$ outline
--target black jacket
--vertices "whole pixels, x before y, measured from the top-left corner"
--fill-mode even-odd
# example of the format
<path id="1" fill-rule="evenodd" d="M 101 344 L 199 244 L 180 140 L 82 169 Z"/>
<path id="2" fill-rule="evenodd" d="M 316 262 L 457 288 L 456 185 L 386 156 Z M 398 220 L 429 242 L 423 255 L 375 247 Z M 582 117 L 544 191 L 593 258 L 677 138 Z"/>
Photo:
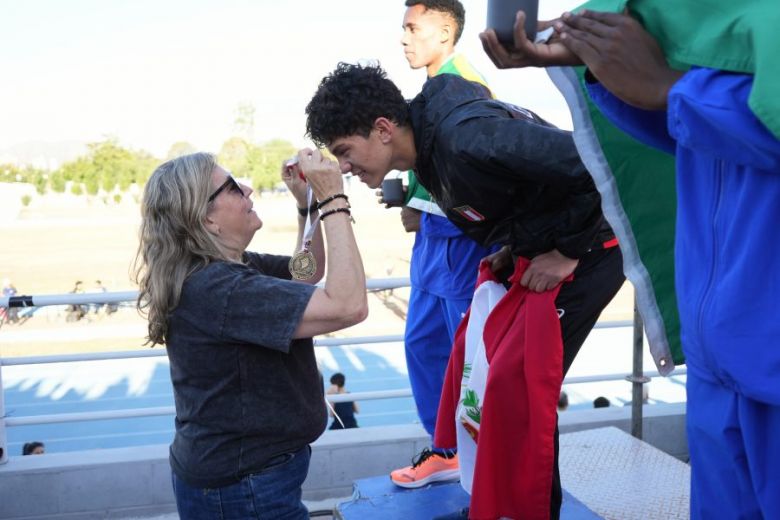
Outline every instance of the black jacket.
<path id="1" fill-rule="evenodd" d="M 614 237 L 601 212 L 601 199 L 591 177 L 580 160 L 570 132 L 557 129 L 528 111 L 493 100 L 483 86 L 448 73 L 429 79 L 418 96 L 410 102 L 410 113 L 417 154 L 415 173 L 420 182 L 431 194 L 450 220 L 468 236 L 483 245 L 509 244 L 515 254 L 530 258 L 555 248 L 567 257 L 578 258 Z"/>

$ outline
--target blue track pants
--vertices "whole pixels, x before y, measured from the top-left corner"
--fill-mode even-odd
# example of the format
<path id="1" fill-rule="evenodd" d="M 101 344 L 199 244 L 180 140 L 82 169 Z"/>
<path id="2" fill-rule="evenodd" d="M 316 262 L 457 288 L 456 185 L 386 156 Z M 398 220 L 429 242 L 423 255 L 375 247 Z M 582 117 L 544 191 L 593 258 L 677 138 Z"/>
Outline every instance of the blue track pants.
<path id="1" fill-rule="evenodd" d="M 687 431 L 692 473 L 691 490 L 691 516 L 692 520 L 730 519 L 780 519 L 780 407 L 759 402 L 745 397 L 725 386 L 693 375 L 689 369 L 687 380 Z"/>
<path id="2" fill-rule="evenodd" d="M 444 377 L 449 359 L 455 332 L 463 316 L 469 307 L 471 299 L 449 299 L 441 298 L 413 287 L 411 291 L 405 333 L 405 351 L 409 377 L 419 417 L 427 432 L 433 437 Z M 455 447 L 445 446 L 436 448 L 450 449 Z"/>

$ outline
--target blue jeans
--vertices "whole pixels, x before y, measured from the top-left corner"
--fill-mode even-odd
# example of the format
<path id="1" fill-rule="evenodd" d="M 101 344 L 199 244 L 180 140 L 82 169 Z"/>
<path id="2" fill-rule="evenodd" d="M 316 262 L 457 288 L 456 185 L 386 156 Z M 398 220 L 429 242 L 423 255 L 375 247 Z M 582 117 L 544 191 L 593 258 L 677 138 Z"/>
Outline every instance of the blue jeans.
<path id="1" fill-rule="evenodd" d="M 245 477 L 235 484 L 213 489 L 191 487 L 172 472 L 173 487 L 179 515 L 182 520 L 242 520 L 249 519 L 272 520 L 303 520 L 309 518 L 308 511 L 301 500 L 302 492 L 301 487 L 307 475 L 310 459 L 310 447 L 306 446 L 297 452 L 284 454 L 271 460 L 267 466 L 259 472 Z"/>

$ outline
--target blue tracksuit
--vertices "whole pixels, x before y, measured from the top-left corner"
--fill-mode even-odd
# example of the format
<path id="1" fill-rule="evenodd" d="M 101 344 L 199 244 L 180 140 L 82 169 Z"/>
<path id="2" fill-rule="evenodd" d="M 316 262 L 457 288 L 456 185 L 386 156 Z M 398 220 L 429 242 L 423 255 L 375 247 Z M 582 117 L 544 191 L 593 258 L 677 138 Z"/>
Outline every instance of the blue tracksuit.
<path id="1" fill-rule="evenodd" d="M 410 382 L 420 420 L 428 433 L 433 437 L 444 377 L 456 330 L 463 316 L 470 305 L 476 283 L 479 261 L 491 252 L 466 236 L 445 217 L 425 211 L 421 214 L 420 230 L 416 233 L 410 265 L 411 291 L 405 333 L 405 351 Z M 486 86 L 485 80 L 462 55 L 453 54 L 435 74 L 453 74 Z M 412 195 L 420 191 L 429 196 L 420 185 L 410 191 Z M 433 448 L 451 449 L 455 446 L 442 446 Z"/>
<path id="2" fill-rule="evenodd" d="M 688 433 L 692 467 L 692 493 L 691 512 L 693 518 L 780 518 L 780 304 L 780 142 L 752 113 L 747 104 L 753 76 L 694 67 L 670 90 L 667 112 L 646 112 L 624 104 L 596 83 L 588 87 L 594 101 L 615 125 L 647 144 L 676 154 L 678 204 L 675 259 L 682 342 L 688 369 Z"/>
<path id="3" fill-rule="evenodd" d="M 427 432 L 433 437 L 444 376 L 449 359 L 455 331 L 470 304 L 475 285 L 479 261 L 491 252 L 466 236 L 446 218 L 424 212 L 421 216 L 420 230 L 416 233 L 410 268 L 411 294 L 405 332 L 405 349 L 410 381 L 420 419 Z M 437 448 L 455 448 L 448 445 Z"/>

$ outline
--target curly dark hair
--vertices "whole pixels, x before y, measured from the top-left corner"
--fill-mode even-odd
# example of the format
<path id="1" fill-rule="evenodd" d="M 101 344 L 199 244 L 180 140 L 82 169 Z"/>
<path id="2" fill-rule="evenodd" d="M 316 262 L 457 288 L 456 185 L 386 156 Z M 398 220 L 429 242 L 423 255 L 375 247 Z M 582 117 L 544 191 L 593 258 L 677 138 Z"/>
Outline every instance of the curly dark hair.
<path id="1" fill-rule="evenodd" d="M 396 85 L 389 79 L 379 64 L 363 65 L 340 62 L 334 71 L 322 79 L 316 92 L 306 108 L 306 134 L 319 146 L 327 146 L 338 138 L 356 135 L 368 138 L 377 117 L 385 117 L 401 127 L 408 125 L 409 111 L 407 103 Z"/>
<path id="2" fill-rule="evenodd" d="M 450 15 L 456 23 L 454 41 L 457 44 L 462 34 L 465 23 L 465 9 L 459 0 L 406 0 L 405 6 L 410 7 L 418 5 L 423 5 L 426 10 L 431 10 L 444 13 Z"/>

